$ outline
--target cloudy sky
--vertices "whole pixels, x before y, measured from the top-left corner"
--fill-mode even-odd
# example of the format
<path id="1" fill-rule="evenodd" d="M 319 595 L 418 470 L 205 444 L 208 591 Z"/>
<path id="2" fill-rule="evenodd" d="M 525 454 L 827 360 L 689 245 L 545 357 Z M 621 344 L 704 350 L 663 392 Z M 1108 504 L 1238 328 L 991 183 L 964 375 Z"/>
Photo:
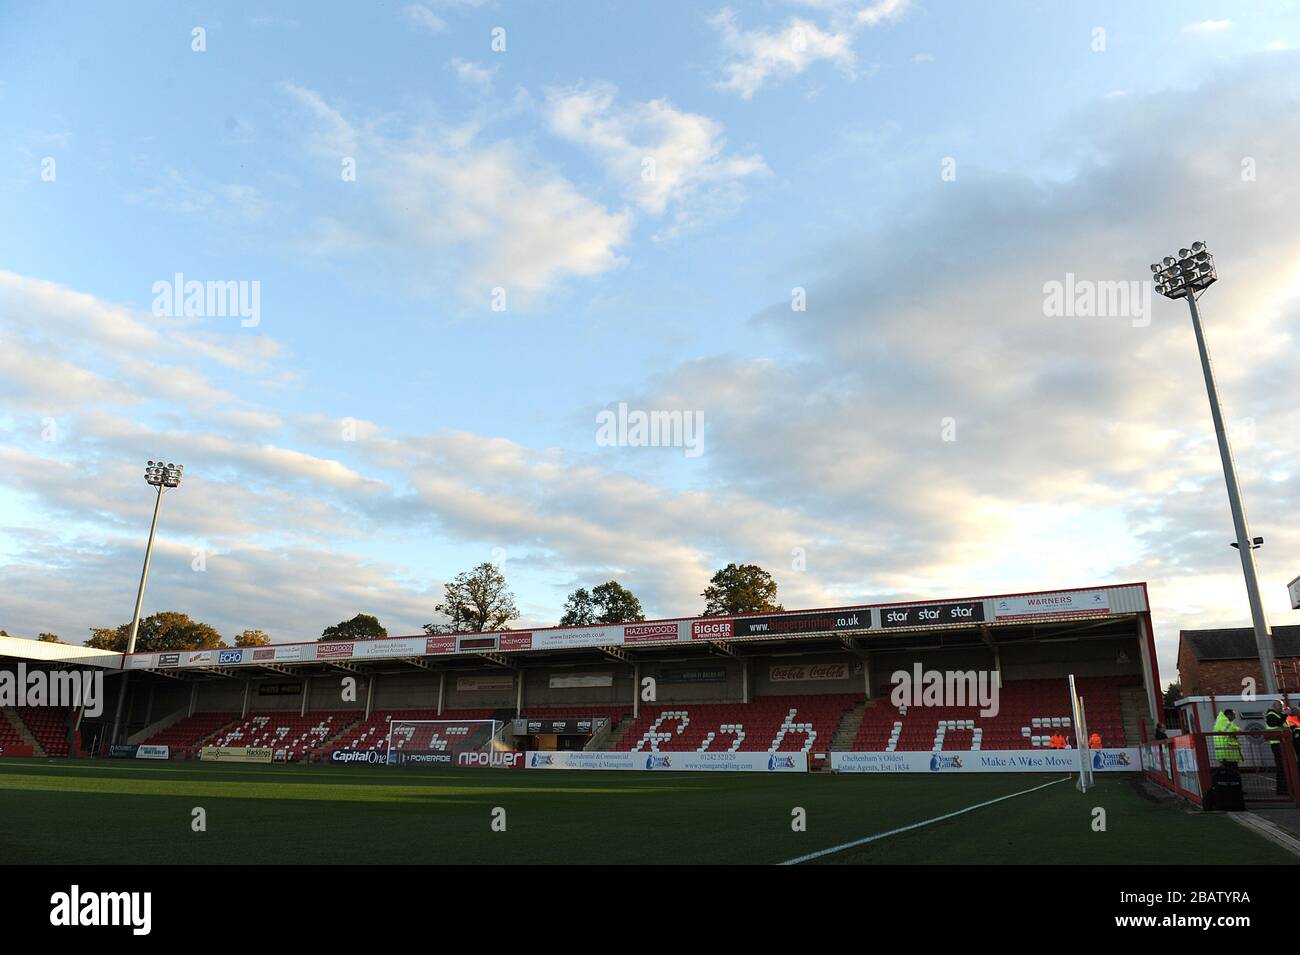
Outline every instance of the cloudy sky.
<path id="1" fill-rule="evenodd" d="M 419 631 L 451 576 L 482 561 L 502 562 L 528 626 L 554 623 L 569 590 L 615 577 L 639 593 L 650 616 L 694 614 L 712 570 L 730 561 L 758 562 L 776 575 L 786 608 L 1148 580 L 1168 679 L 1179 627 L 1247 623 L 1244 587 L 1186 307 L 1150 296 L 1148 263 L 1198 238 L 1210 241 L 1222 278 L 1202 302 L 1242 477 L 1273 623 L 1294 622 L 1284 587 L 1300 570 L 1297 337 L 1300 326 L 1300 10 L 1294 2 L 1060 5 L 889 0 L 777 0 L 741 4 L 429 0 L 378 4 L 151 4 L 0 7 L 0 581 L 0 627 L 20 636 L 51 630 L 70 640 L 129 619 L 153 500 L 141 467 L 152 456 L 185 463 L 185 484 L 166 498 L 145 611 L 182 609 L 229 634 L 260 627 L 279 640 L 307 639 L 358 610 L 377 614 L 393 633 Z M 703 421 L 689 447 L 602 441 L 597 416 L 622 406 Z M 244 294 L 242 312 L 207 302 L 208 287 Z M 190 313 L 169 291 L 203 282 Z"/>

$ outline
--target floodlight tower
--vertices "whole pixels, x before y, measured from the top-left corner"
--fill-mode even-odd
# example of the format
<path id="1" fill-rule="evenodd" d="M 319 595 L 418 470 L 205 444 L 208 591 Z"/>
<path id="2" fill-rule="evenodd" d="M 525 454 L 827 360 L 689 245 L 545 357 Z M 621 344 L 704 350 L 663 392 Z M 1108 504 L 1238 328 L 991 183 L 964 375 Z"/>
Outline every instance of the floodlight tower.
<path id="1" fill-rule="evenodd" d="M 1213 257 L 1203 241 L 1196 241 L 1188 248 L 1180 249 L 1177 256 L 1165 256 L 1162 261 L 1151 265 L 1156 291 L 1169 299 L 1187 299 L 1197 343 L 1224 474 L 1237 539 L 1233 546 L 1239 550 L 1246 585 L 1253 626 L 1266 692 L 1270 696 L 1277 693 L 1272 633 L 1262 604 L 1254 552 L 1263 539 L 1250 536 L 1234 460 L 1229 441 L 1212 365 L 1196 300 L 1217 278 Z"/>
<path id="2" fill-rule="evenodd" d="M 147 464 L 144 476 L 147 483 L 157 489 L 155 505 L 133 617 L 125 652 L 128 656 L 134 652 L 139 626 L 143 600 L 159 516 L 162 497 L 165 489 L 180 487 L 184 466 L 150 460 Z M 124 666 L 112 733 L 109 739 L 110 744 L 117 741 L 121 725 L 129 672 Z"/>

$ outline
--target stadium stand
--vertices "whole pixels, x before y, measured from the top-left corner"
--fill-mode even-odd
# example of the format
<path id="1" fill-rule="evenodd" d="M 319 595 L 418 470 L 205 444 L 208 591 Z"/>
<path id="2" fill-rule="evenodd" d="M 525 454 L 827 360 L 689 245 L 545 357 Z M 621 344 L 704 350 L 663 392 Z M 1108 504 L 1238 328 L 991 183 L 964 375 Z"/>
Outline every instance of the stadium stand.
<path id="1" fill-rule="evenodd" d="M 390 720 L 437 720 L 451 722 L 458 720 L 479 720 L 492 719 L 497 711 L 492 709 L 445 710 L 440 716 L 435 708 L 374 711 L 370 717 L 356 723 L 327 744 L 319 747 L 315 757 L 323 757 L 336 750 L 373 750 L 381 753 L 386 751 Z"/>
<path id="2" fill-rule="evenodd" d="M 761 697 L 750 703 L 690 704 L 643 707 L 638 719 L 620 741 L 620 747 L 633 751 L 677 752 L 704 751 L 761 752 L 808 752 L 827 749 L 841 720 L 858 699 L 853 694 Z"/>
<path id="3" fill-rule="evenodd" d="M 68 712 L 60 708 L 48 707 L 16 707 L 10 711 L 17 714 L 47 756 L 68 756 Z"/>
<path id="4" fill-rule="evenodd" d="M 978 706 L 912 708 L 904 713 L 888 699 L 892 686 L 882 686 L 878 699 L 867 708 L 852 749 L 862 751 L 1013 750 L 1047 747 L 1050 736 L 1057 731 L 1074 741 L 1067 679 L 1009 680 L 1000 690 L 998 715 L 982 718 Z M 1076 683 L 1084 700 L 1089 731 L 1099 732 L 1106 746 L 1128 746 L 1120 710 L 1119 691 L 1131 678 L 1085 678 Z"/>
<path id="5" fill-rule="evenodd" d="M 359 720 L 360 712 L 354 711 L 310 711 L 306 714 L 263 712 L 250 714 L 232 727 L 216 734 L 208 743 L 213 746 L 248 747 L 268 747 L 274 749 L 276 758 L 291 762 L 301 759 L 310 752 L 322 749 L 337 736 L 345 732 Z"/>
<path id="6" fill-rule="evenodd" d="M 10 707 L 0 708 L 0 751 L 10 747 L 21 746 L 25 744 L 25 740 L 13 722 L 17 717 L 16 712 Z"/>
<path id="7" fill-rule="evenodd" d="M 239 714 L 234 712 L 200 712 L 183 718 L 144 741 L 146 744 L 169 746 L 175 755 L 188 754 L 202 747 L 210 738 L 239 719 Z"/>

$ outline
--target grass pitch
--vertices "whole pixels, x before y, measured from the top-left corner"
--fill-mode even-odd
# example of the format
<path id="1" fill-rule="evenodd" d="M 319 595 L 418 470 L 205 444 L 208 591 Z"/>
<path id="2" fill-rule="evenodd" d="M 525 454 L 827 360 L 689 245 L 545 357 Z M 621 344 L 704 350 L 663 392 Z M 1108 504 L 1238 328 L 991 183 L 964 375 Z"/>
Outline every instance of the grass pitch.
<path id="1" fill-rule="evenodd" d="M 0 759 L 0 861 L 7 863 L 450 863 L 621 863 L 626 864 L 777 863 L 907 826 L 1049 782 L 1046 775 L 888 776 L 658 774 L 356 766 L 242 765 L 147 761 Z M 1068 780 L 940 822 L 819 857 L 816 863 L 1294 863 L 1296 858 L 1224 817 L 1193 812 L 1179 802 L 1150 799 L 1131 776 L 1104 776 L 1085 797 Z M 190 824 L 197 806 L 206 811 L 207 832 L 193 832 Z M 1093 808 L 1106 809 L 1106 832 L 1093 832 Z M 792 811 L 805 810 L 807 831 L 791 831 Z M 495 809 L 505 809 L 505 832 L 491 830 Z"/>

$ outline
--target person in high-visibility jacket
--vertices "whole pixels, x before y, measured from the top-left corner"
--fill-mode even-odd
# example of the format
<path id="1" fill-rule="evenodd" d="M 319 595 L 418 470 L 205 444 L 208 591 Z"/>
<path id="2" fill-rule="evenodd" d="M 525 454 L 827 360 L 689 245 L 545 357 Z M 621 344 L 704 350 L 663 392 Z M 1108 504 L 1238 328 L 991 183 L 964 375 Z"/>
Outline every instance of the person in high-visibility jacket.
<path id="1" fill-rule="evenodd" d="M 1242 751 L 1236 735 L 1241 733 L 1241 728 L 1235 723 L 1236 711 L 1230 708 L 1222 711 L 1216 719 L 1213 732 L 1217 734 L 1233 734 L 1213 736 L 1215 757 L 1223 764 L 1235 767 L 1242 759 Z"/>
<path id="2" fill-rule="evenodd" d="M 1094 731 L 1089 735 L 1089 749 L 1101 749 L 1103 745 L 1101 736 L 1098 732 Z"/>
<path id="3" fill-rule="evenodd" d="M 1284 701 L 1276 700 L 1270 704 L 1265 714 L 1265 725 L 1268 730 L 1276 731 L 1280 734 L 1287 729 L 1287 716 L 1288 708 Z M 1287 788 L 1282 765 L 1281 749 L 1283 740 L 1280 736 L 1268 740 L 1275 768 L 1275 794 L 1280 795 L 1287 795 Z"/>

